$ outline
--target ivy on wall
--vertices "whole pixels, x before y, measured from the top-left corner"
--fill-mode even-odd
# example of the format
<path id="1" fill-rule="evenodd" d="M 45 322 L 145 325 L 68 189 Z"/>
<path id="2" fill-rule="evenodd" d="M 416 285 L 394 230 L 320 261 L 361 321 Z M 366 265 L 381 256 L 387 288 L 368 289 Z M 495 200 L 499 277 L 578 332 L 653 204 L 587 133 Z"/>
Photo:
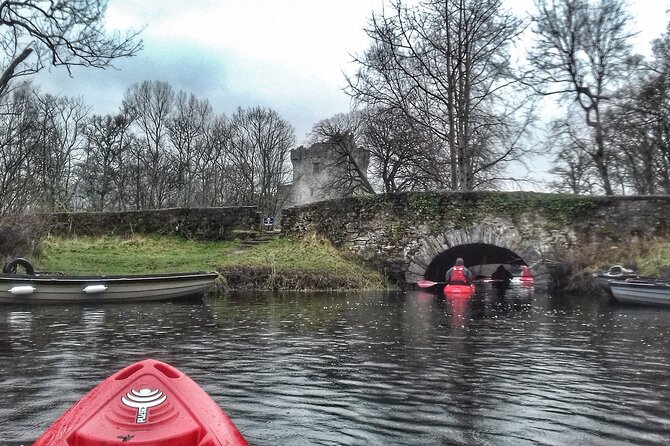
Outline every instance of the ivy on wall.
<path id="1" fill-rule="evenodd" d="M 384 211 L 399 219 L 411 221 L 422 221 L 431 226 L 443 226 L 446 222 L 456 228 L 463 228 L 492 215 L 509 218 L 514 221 L 522 214 L 537 213 L 549 222 L 559 226 L 571 223 L 583 216 L 597 209 L 603 202 L 598 197 L 554 194 L 487 192 L 458 193 L 454 192 L 424 192 L 418 193 L 371 195 L 357 197 L 355 201 L 360 210 L 369 213 Z"/>

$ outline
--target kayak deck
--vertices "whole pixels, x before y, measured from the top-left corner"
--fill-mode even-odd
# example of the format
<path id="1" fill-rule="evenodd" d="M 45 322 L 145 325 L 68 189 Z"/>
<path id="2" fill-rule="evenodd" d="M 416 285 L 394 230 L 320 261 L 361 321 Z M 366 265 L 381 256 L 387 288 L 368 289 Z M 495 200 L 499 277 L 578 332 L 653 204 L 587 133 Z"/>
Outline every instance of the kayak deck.
<path id="1" fill-rule="evenodd" d="M 81 446 L 118 444 L 125 443 L 137 446 L 165 446 L 188 445 L 201 446 L 228 445 L 247 445 L 246 440 L 219 406 L 190 378 L 175 368 L 165 363 L 151 359 L 147 359 L 128 366 L 106 379 L 72 406 L 35 442 L 34 446 L 58 445 L 67 446 L 74 445 Z"/>
<path id="2" fill-rule="evenodd" d="M 467 297 L 471 296 L 475 290 L 475 286 L 471 284 L 470 285 L 460 284 L 448 284 L 444 287 L 443 292 L 446 296 L 450 296 L 454 297 L 458 296 Z"/>

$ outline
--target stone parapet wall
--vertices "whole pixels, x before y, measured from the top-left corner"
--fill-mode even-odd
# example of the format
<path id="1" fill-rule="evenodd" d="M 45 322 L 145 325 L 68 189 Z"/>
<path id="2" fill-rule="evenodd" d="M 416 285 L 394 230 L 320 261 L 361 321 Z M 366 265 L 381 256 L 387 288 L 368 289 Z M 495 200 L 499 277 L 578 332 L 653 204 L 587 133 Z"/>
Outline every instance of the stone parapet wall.
<path id="1" fill-rule="evenodd" d="M 485 243 L 507 248 L 523 256 L 526 261 L 546 264 L 563 260 L 560 256 L 577 254 L 582 250 L 604 250 L 640 242 L 670 238 L 670 196 L 584 196 L 522 192 L 439 192 L 414 192 L 378 195 L 325 201 L 286 209 L 282 212 L 282 232 L 291 236 L 314 234 L 327 238 L 335 245 L 376 266 L 385 273 L 399 282 L 411 282 L 421 277 L 427 265 L 439 253 L 457 245 Z"/>
<path id="2" fill-rule="evenodd" d="M 255 206 L 238 207 L 192 208 L 177 208 L 141 211 L 53 213 L 44 217 L 49 221 L 50 234 L 65 236 L 92 236 L 146 234 L 177 235 L 189 238 L 207 240 L 228 240 L 236 238 L 236 232 L 258 230 L 260 223 L 260 214 Z"/>

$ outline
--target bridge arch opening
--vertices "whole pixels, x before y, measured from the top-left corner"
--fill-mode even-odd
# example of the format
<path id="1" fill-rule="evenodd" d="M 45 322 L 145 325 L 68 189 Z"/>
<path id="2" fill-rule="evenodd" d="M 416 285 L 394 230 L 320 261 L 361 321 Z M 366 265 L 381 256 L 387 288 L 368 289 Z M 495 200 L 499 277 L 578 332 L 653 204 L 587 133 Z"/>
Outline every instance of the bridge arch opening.
<path id="1" fill-rule="evenodd" d="M 491 244 L 481 243 L 472 243 L 454 246 L 442 252 L 433 258 L 431 262 L 427 267 L 424 275 L 425 279 L 438 282 L 443 281 L 447 270 L 453 266 L 457 258 L 463 258 L 465 266 L 469 268 L 475 276 L 490 276 L 493 271 L 500 265 L 504 265 L 510 268 L 519 267 L 523 265 L 528 265 L 523 258 L 511 250 Z"/>

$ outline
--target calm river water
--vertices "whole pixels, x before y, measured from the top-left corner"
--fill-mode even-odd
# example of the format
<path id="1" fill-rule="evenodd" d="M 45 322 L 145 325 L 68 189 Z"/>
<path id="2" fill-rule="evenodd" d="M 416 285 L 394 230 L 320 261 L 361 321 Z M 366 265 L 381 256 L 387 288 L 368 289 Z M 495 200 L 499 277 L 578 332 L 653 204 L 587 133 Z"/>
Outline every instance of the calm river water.
<path id="1" fill-rule="evenodd" d="M 29 444 L 78 398 L 113 372 L 137 360 L 151 357 L 173 364 L 199 383 L 224 409 L 252 445 L 666 445 L 670 443 L 670 309 L 621 307 L 590 295 L 566 300 L 536 293 L 529 305 L 494 302 L 487 293 L 468 300 L 453 300 L 419 292 L 397 293 L 309 294 L 305 293 L 210 296 L 202 303 L 152 303 L 137 305 L 20 307 L 0 305 L 0 444 Z"/>

